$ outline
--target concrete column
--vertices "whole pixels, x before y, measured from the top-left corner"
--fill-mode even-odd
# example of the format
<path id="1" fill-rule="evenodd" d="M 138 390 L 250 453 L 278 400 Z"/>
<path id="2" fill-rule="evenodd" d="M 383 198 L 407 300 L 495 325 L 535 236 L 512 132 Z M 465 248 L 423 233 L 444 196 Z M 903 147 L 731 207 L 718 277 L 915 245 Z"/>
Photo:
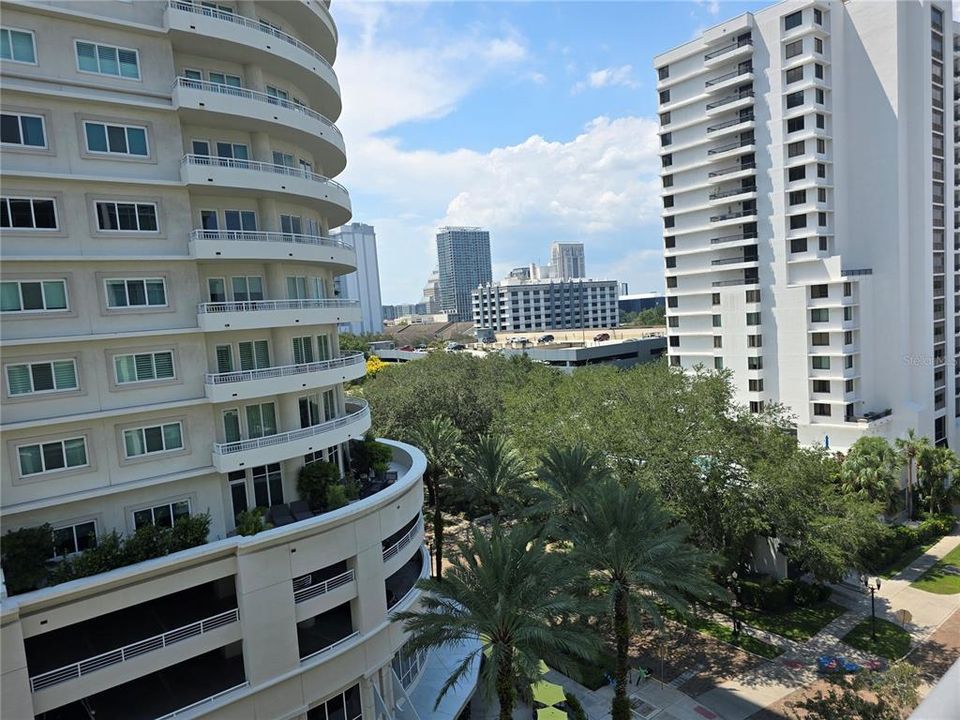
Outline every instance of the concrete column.
<path id="1" fill-rule="evenodd" d="M 272 148 L 268 134 L 264 132 L 253 132 L 251 135 L 253 156 L 255 160 L 262 162 L 269 163 L 273 163 Z"/>
<path id="2" fill-rule="evenodd" d="M 266 93 L 266 83 L 264 79 L 261 66 L 252 64 L 243 64 L 244 79 L 247 87 L 252 90 L 263 93 Z"/>
<path id="3" fill-rule="evenodd" d="M 374 697 L 374 678 L 361 677 L 360 692 L 362 717 L 367 718 L 377 718 L 376 705 Z"/>
<path id="4" fill-rule="evenodd" d="M 378 518 L 369 516 L 360 520 L 357 525 L 356 537 L 365 539 L 370 543 L 365 547 L 360 549 L 355 559 L 355 568 L 358 585 L 358 597 L 356 601 L 354 620 L 355 628 L 362 634 L 369 634 L 382 623 L 387 611 L 380 528 Z"/>
<path id="5" fill-rule="evenodd" d="M 270 197 L 260 196 L 257 201 L 258 203 L 258 221 L 260 229 L 269 232 L 280 232 L 280 227 L 279 214 L 277 210 L 277 203 L 275 199 Z"/>
<path id="6" fill-rule="evenodd" d="M 11 619 L 8 614 L 5 618 L 6 623 L 0 631 L 0 648 L 2 648 L 2 661 L 3 673 L 0 677 L 0 692 L 3 698 L 3 717 L 17 718 L 22 717 L 26 718 L 34 716 L 33 700 L 31 695 L 22 628 L 19 619 Z"/>
<path id="7" fill-rule="evenodd" d="M 287 295 L 286 284 L 286 276 L 282 264 L 275 262 L 266 264 L 265 272 L 266 297 L 269 299 L 286 299 Z"/>
<path id="8" fill-rule="evenodd" d="M 237 5 L 238 12 L 243 16 L 254 20 L 258 19 L 258 15 L 255 3 L 251 0 L 238 0 Z"/>

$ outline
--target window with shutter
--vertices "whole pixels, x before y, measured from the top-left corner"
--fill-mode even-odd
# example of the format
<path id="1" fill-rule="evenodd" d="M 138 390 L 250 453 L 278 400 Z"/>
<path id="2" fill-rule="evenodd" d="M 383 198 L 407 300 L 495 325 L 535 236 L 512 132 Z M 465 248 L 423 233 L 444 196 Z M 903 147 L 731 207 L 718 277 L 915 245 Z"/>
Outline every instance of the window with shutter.
<path id="1" fill-rule="evenodd" d="M 160 352 L 154 354 L 154 365 L 155 377 L 158 379 L 166 379 L 175 377 L 172 352 Z"/>
<path id="2" fill-rule="evenodd" d="M 137 354 L 135 357 L 135 363 L 137 378 L 139 380 L 151 380 L 155 378 L 153 363 L 153 358 L 152 354 Z"/>
<path id="3" fill-rule="evenodd" d="M 312 340 L 311 336 L 293 338 L 294 362 L 297 364 L 315 362 L 314 356 Z"/>
<path id="4" fill-rule="evenodd" d="M 229 345 L 218 345 L 216 348 L 217 370 L 220 373 L 233 372 L 234 369 L 232 353 L 232 347 Z"/>
<path id="5" fill-rule="evenodd" d="M 317 338 L 318 348 L 318 352 L 317 356 L 320 361 L 328 360 L 332 358 L 330 340 L 329 335 L 318 335 Z"/>
<path id="6" fill-rule="evenodd" d="M 241 342 L 238 346 L 239 350 L 240 368 L 242 371 L 255 369 L 255 364 L 253 348 L 253 343 L 249 342 Z"/>
<path id="7" fill-rule="evenodd" d="M 269 350 L 268 341 L 264 340 L 254 341 L 254 356 L 255 364 L 257 369 L 262 369 L 270 367 Z"/>
<path id="8" fill-rule="evenodd" d="M 235 442 L 240 440 L 241 436 L 239 415 L 239 411 L 235 409 L 223 411 L 223 419 L 225 442 Z"/>

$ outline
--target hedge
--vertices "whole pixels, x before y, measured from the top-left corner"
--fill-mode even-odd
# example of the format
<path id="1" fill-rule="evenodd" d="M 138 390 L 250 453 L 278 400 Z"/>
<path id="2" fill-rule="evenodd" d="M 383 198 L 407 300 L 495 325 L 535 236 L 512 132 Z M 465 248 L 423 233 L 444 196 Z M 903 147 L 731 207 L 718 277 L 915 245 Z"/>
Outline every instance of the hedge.
<path id="1" fill-rule="evenodd" d="M 770 611 L 785 610 L 794 606 L 804 607 L 816 605 L 827 600 L 831 593 L 830 589 L 824 585 L 817 583 L 809 583 L 787 579 L 777 581 L 765 580 L 743 580 L 740 584 L 740 600 L 745 606 Z"/>
<path id="2" fill-rule="evenodd" d="M 892 565 L 906 552 L 912 548 L 932 544 L 951 531 L 957 519 L 951 515 L 929 515 L 915 526 L 899 525 L 889 528 L 882 541 L 863 556 L 863 565 L 869 573 L 880 573 Z"/>

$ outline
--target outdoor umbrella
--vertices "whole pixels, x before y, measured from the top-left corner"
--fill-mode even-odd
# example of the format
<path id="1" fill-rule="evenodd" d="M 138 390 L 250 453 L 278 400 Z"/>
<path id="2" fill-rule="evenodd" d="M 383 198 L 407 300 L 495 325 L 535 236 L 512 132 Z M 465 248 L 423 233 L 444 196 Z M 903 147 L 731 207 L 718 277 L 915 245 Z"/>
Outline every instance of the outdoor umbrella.
<path id="1" fill-rule="evenodd" d="M 533 698 L 538 703 L 548 706 L 554 705 L 565 700 L 565 694 L 563 688 L 559 685 L 545 681 L 540 681 L 532 686 Z"/>
<path id="2" fill-rule="evenodd" d="M 555 707 L 549 707 L 542 709 L 537 710 L 537 720 L 567 720 L 568 716 L 566 712 Z"/>

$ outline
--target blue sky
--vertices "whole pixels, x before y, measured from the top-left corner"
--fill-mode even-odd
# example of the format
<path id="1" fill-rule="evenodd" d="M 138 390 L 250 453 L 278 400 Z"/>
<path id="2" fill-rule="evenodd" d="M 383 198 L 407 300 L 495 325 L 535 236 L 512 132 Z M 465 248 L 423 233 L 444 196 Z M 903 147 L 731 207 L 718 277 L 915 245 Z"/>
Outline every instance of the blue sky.
<path id="1" fill-rule="evenodd" d="M 342 178 L 351 191 L 355 220 L 376 225 L 384 303 L 415 302 L 436 259 L 432 230 L 442 224 L 479 225 L 490 229 L 495 280 L 513 266 L 545 261 L 552 240 L 585 242 L 588 275 L 629 282 L 632 292 L 663 289 L 653 56 L 695 36 L 701 29 L 763 4 L 738 2 L 510 2 L 378 3 L 343 0 L 332 5 L 341 36 L 336 67 L 341 83 L 345 111 L 338 123 L 347 139 L 348 167 Z"/>

